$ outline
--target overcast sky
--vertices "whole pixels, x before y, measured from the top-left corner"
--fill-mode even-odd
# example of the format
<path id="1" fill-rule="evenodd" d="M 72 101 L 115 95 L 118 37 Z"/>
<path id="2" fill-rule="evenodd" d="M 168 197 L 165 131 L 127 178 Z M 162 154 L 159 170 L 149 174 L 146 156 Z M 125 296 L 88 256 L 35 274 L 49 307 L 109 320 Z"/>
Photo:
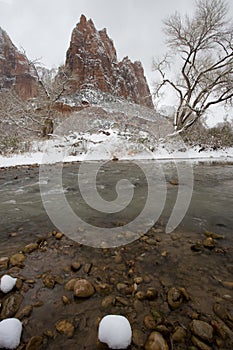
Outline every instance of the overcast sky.
<path id="1" fill-rule="evenodd" d="M 125 56 L 127 56 L 134 61 L 139 59 L 142 63 L 150 86 L 153 80 L 153 73 L 151 67 L 153 57 L 160 54 L 165 51 L 164 39 L 162 31 L 163 24 L 163 20 L 170 15 L 177 11 L 184 14 L 187 13 L 192 14 L 196 0 L 0 0 L 0 25 L 2 29 L 6 30 L 13 42 L 17 47 L 26 50 L 27 56 L 31 59 L 41 58 L 41 60 L 46 66 L 51 67 L 57 66 L 64 63 L 65 55 L 69 45 L 72 30 L 79 21 L 81 14 L 83 14 L 88 18 L 92 18 L 97 29 L 107 28 L 107 33 L 114 42 L 117 52 L 119 61 Z M 233 5 L 232 0 L 228 0 L 230 9 L 229 14 L 233 18 Z"/>

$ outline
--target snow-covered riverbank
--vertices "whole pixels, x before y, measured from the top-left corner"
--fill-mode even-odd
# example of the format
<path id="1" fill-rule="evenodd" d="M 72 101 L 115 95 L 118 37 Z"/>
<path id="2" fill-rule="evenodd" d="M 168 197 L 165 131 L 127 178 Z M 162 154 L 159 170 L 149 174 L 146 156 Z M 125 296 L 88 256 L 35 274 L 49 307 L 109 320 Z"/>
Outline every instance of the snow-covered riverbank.
<path id="1" fill-rule="evenodd" d="M 173 146 L 168 146 L 163 143 L 159 144 L 154 147 L 150 145 L 146 144 L 146 135 L 139 135 L 140 142 L 136 142 L 131 139 L 130 135 L 122 135 L 118 130 L 109 130 L 105 131 L 101 131 L 91 134 L 74 134 L 64 137 L 54 137 L 47 141 L 37 141 L 32 144 L 30 152 L 13 154 L 6 156 L 0 156 L 0 167 L 7 167 L 21 165 L 26 165 L 47 163 L 68 162 L 78 161 L 107 160 L 115 159 L 124 160 L 142 159 L 169 160 L 171 159 L 176 160 L 206 160 L 233 161 L 233 147 L 215 150 L 211 149 L 203 149 L 199 146 L 193 148 L 179 147 L 179 151 Z"/>

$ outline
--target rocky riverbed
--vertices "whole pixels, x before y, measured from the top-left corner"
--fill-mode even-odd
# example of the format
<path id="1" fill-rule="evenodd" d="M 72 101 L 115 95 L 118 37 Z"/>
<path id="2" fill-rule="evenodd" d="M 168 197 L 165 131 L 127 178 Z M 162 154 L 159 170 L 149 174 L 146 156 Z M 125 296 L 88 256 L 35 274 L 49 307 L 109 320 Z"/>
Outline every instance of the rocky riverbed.
<path id="1" fill-rule="evenodd" d="M 177 232 L 165 235 L 162 224 L 155 226 L 138 240 L 126 246 L 112 249 L 94 249 L 72 241 L 60 232 L 53 231 L 43 234 L 37 234 L 33 241 L 26 244 L 22 242 L 22 247 L 8 256 L 0 256 L 0 277 L 6 273 L 17 278 L 16 287 L 9 293 L 0 295 L 1 307 L 0 311 L 1 319 L 16 317 L 23 321 L 23 332 L 19 349 L 33 350 L 38 349 L 101 349 L 108 348 L 97 341 L 98 324 L 102 317 L 108 314 L 120 314 L 126 316 L 130 322 L 133 332 L 130 349 L 163 350 L 209 350 L 214 349 L 229 350 L 233 349 L 233 260 L 232 247 L 219 232 Z M 9 243 L 13 246 L 18 234 L 14 232 L 8 236 Z"/>

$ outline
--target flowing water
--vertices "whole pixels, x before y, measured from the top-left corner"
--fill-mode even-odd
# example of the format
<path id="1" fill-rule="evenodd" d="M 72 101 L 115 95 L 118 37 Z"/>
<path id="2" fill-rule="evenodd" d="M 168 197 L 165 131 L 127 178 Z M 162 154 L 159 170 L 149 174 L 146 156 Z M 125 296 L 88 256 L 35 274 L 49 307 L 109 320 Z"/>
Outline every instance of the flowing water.
<path id="1" fill-rule="evenodd" d="M 91 206 L 95 206 L 91 175 L 92 167 L 101 163 L 90 163 L 90 174 L 84 172 L 79 163 L 65 164 L 62 170 L 62 194 L 59 182 L 59 165 L 50 166 L 39 176 L 39 168 L 30 166 L 0 169 L 0 256 L 8 256 L 22 249 L 27 243 L 37 241 L 39 236 L 45 237 L 46 244 L 27 256 L 24 267 L 18 270 L 12 269 L 8 273 L 18 276 L 25 276 L 21 293 L 24 297 L 21 307 L 33 304 L 33 313 L 24 319 L 24 327 L 22 343 L 27 344 L 32 336 L 43 336 L 43 344 L 39 349 L 100 349 L 96 344 L 98 319 L 110 312 L 125 315 L 129 319 L 133 329 L 141 330 L 144 341 L 152 331 L 144 326 L 144 317 L 149 314 L 161 315 L 161 323 L 168 330 L 163 334 L 169 343 L 177 325 L 181 325 L 188 330 L 184 344 L 170 345 L 170 349 L 186 350 L 192 343 L 189 325 L 192 318 L 197 317 L 210 323 L 217 318 L 213 307 L 229 303 L 229 315 L 233 315 L 232 305 L 233 295 L 232 289 L 233 257 L 233 212 L 233 163 L 197 162 L 193 164 L 190 172 L 191 163 L 181 162 L 118 162 L 106 162 L 100 169 L 96 178 L 97 193 L 105 200 L 112 201 L 117 200 L 117 195 L 133 195 L 132 201 L 122 210 L 116 213 L 104 213 L 89 206 L 82 198 L 79 186 L 83 187 L 85 194 L 89 195 Z M 148 233 L 137 240 L 121 247 L 110 249 L 100 249 L 78 244 L 67 237 L 57 240 L 51 235 L 45 235 L 50 231 L 56 229 L 43 206 L 41 194 L 45 205 L 59 214 L 61 221 L 69 231 L 68 217 L 64 214 L 67 203 L 82 221 L 78 230 L 85 233 L 85 222 L 93 225 L 93 240 L 96 228 L 109 229 L 124 225 L 137 218 L 146 205 L 148 194 L 151 190 L 155 195 L 155 206 L 149 207 L 142 221 L 137 224 L 148 228 Z M 81 300 L 74 298 L 72 293 L 64 288 L 66 282 L 76 277 L 89 279 L 95 286 L 97 292 L 90 298 Z M 131 288 L 135 286 L 135 279 L 139 277 L 144 281 L 136 287 L 144 293 L 149 288 L 153 288 L 159 293 L 155 301 L 136 299 L 134 293 L 128 294 L 118 288 L 122 283 Z M 190 297 L 174 310 L 169 309 L 167 302 L 168 291 L 174 286 L 184 288 Z M 197 241 L 205 239 L 204 230 L 213 231 L 225 237 L 215 242 L 215 247 L 210 249 L 201 246 L 193 249 Z M 70 338 L 56 332 L 56 323 L 62 319 L 70 320 L 76 329 Z M 233 339 L 227 337 L 222 340 L 216 332 L 210 348 L 228 350 L 232 349 Z M 176 204 L 178 200 L 175 217 L 184 217 L 174 232 L 166 234 L 164 230 Z M 47 275 L 59 281 L 52 289 L 45 287 L 44 279 Z M 106 295 L 114 299 L 114 303 L 104 308 L 102 304 Z M 155 215 L 161 212 L 159 223 L 150 229 Z M 79 262 L 81 267 L 78 271 L 71 270 L 71 265 L 73 261 Z M 130 180 L 121 184 L 120 191 L 116 184 L 122 179 Z M 68 298 L 68 305 L 61 302 L 64 295 Z M 0 302 L 4 302 L 6 296 L 0 294 Z M 217 338 L 224 343 L 221 348 L 217 343 Z M 188 206 L 190 192 L 192 195 L 191 202 Z M 107 286 L 107 290 L 101 290 L 101 286 Z M 131 349 L 139 348 L 132 345 Z"/>
<path id="2" fill-rule="evenodd" d="M 107 162 L 100 168 L 96 180 L 97 190 L 102 198 L 111 201 L 117 198 L 116 185 L 120 179 L 126 179 L 131 182 L 124 185 L 126 189 L 132 187 L 134 194 L 132 201 L 125 210 L 115 213 L 103 213 L 88 206 L 80 195 L 78 179 L 80 175 L 79 170 L 79 164 L 67 164 L 63 166 L 62 175 L 63 191 L 69 204 L 76 214 L 92 225 L 102 227 L 113 227 L 119 222 L 127 223 L 139 215 L 145 204 L 149 188 L 146 177 L 142 170 L 146 168 L 152 186 L 156 186 L 156 201 L 160 202 L 160 196 L 166 196 L 165 205 L 159 205 L 158 211 L 163 209 L 160 219 L 166 225 L 176 201 L 178 192 L 192 191 L 191 203 L 186 205 L 187 211 L 177 230 L 200 232 L 204 230 L 221 231 L 232 244 L 233 238 L 232 234 L 233 222 L 233 196 L 232 192 L 233 184 L 233 165 L 228 163 L 219 164 L 214 162 L 198 162 L 188 166 L 193 172 L 193 185 L 190 179 L 179 180 L 180 172 L 187 172 L 187 163 L 179 163 L 179 173 L 177 173 L 177 163 L 167 162 L 153 162 L 141 161 L 141 168 L 133 162 Z M 17 232 L 18 238 L 14 240 L 14 244 L 23 240 L 27 241 L 36 233 L 48 231 L 55 226 L 51 222 L 44 208 L 41 198 L 41 190 L 44 194 L 44 202 L 49 201 L 62 218 L 62 204 L 59 200 L 59 187 L 56 180 L 57 164 L 46 169 L 46 174 L 39 179 L 38 168 L 34 167 L 24 167 L 1 169 L 0 176 L 0 227 L 1 253 L 6 249 L 10 250 L 8 236 L 12 232 Z M 92 187 L 87 176 L 81 179 L 84 190 L 92 196 Z M 147 218 L 149 227 L 154 215 L 153 207 Z M 173 186 L 169 181 L 174 179 L 181 182 Z M 164 180 L 166 184 L 164 189 Z"/>

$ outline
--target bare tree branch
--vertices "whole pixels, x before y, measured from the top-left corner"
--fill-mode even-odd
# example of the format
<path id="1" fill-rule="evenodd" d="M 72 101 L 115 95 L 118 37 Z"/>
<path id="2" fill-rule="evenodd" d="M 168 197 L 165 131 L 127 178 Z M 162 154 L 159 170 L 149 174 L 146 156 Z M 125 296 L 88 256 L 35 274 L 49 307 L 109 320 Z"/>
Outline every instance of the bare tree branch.
<path id="1" fill-rule="evenodd" d="M 178 100 L 176 113 L 174 119 L 174 125 L 176 130 L 184 130 L 201 118 L 210 106 L 222 103 L 227 103 L 233 100 L 233 23 L 227 19 L 227 3 L 223 0 L 197 0 L 196 5 L 196 9 L 192 17 L 186 15 L 183 19 L 180 14 L 176 13 L 164 21 L 164 29 L 167 39 L 166 41 L 168 46 L 173 52 L 173 57 L 170 53 L 166 55 L 166 65 L 164 65 L 164 58 L 153 65 L 153 69 L 158 72 L 160 78 L 156 85 L 156 94 L 160 94 L 161 89 L 168 85 L 178 94 Z M 179 67 L 179 72 L 175 80 L 171 75 L 167 68 L 170 63 L 175 61 L 174 68 Z"/>

